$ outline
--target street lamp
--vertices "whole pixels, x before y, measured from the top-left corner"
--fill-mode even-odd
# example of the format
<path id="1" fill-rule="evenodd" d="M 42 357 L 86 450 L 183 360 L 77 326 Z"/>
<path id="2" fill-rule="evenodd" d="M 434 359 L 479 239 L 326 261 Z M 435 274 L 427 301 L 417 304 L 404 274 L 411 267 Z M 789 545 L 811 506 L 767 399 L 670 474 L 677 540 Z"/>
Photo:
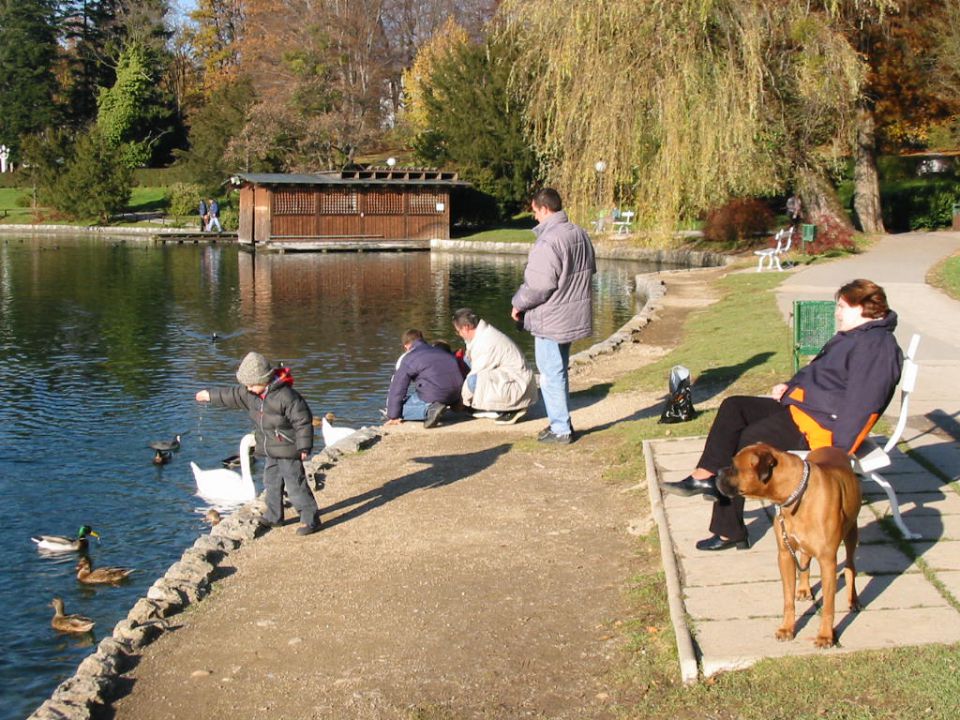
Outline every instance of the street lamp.
<path id="1" fill-rule="evenodd" d="M 397 160 L 393 157 L 389 157 L 386 161 L 387 166 L 391 168 L 395 167 Z"/>

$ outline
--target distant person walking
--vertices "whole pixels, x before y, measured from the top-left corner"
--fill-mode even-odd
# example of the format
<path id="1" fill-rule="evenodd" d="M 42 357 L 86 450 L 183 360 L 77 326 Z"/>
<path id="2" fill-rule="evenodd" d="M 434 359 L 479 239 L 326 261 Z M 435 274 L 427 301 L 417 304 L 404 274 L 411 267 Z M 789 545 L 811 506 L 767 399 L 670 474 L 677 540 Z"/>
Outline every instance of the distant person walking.
<path id="1" fill-rule="evenodd" d="M 205 231 L 207 227 L 208 221 L 208 207 L 206 201 L 201 197 L 199 204 L 200 231 Z"/>
<path id="2" fill-rule="evenodd" d="M 218 233 L 222 232 L 222 227 L 219 218 L 219 206 L 217 200 L 209 198 L 207 203 L 208 211 L 208 223 L 206 229 L 209 232 L 213 230 L 214 224 Z"/>
<path id="3" fill-rule="evenodd" d="M 512 298 L 512 318 L 535 336 L 535 357 L 540 376 L 540 388 L 550 425 L 539 434 L 538 441 L 568 445 L 574 439 L 568 404 L 569 387 L 568 368 L 570 346 L 573 341 L 592 335 L 592 276 L 596 271 L 594 248 L 585 230 L 571 222 L 563 210 L 562 200 L 558 192 L 551 188 L 542 188 L 532 198 L 531 207 L 538 224 L 533 230 L 537 238 L 529 253 L 523 283 Z"/>

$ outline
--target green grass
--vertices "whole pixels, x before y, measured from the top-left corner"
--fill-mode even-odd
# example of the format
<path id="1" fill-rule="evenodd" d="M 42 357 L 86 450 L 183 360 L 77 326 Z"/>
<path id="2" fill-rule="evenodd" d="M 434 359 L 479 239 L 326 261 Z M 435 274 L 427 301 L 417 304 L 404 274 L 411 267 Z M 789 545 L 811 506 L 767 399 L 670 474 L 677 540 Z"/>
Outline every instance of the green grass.
<path id="1" fill-rule="evenodd" d="M 155 212 L 164 210 L 166 206 L 165 197 L 166 188 L 162 187 L 143 187 L 137 186 L 132 189 L 131 197 L 128 203 L 127 212 Z"/>
<path id="2" fill-rule="evenodd" d="M 960 254 L 957 254 L 942 261 L 932 268 L 927 278 L 927 282 L 934 286 L 939 288 L 954 299 L 960 300 Z"/>
<path id="3" fill-rule="evenodd" d="M 845 720 L 916 717 L 943 719 L 960 717 L 960 653 L 957 646 L 929 646 L 841 655 L 830 651 L 806 657 L 765 660 L 746 670 L 723 674 L 697 685 L 682 687 L 655 532 L 637 546 L 648 570 L 633 578 L 628 591 L 634 613 L 624 624 L 629 640 L 628 659 L 615 678 L 623 698 L 617 717 L 657 720 L 783 720 L 824 718 Z M 617 381 L 610 392 L 641 390 L 665 394 L 669 369 L 679 363 L 689 368 L 697 382 L 694 389 L 695 404 L 718 394 L 759 394 L 792 375 L 791 334 L 776 305 L 773 290 L 783 279 L 777 274 L 738 273 L 717 281 L 722 300 L 688 317 L 679 346 L 666 357 Z M 702 411 L 696 420 L 680 425 L 658 425 L 660 407 L 651 407 L 634 420 L 618 423 L 612 431 L 616 439 L 604 458 L 610 481 L 637 481 L 645 475 L 641 441 L 667 435 L 705 435 L 715 411 Z M 646 504 L 645 494 L 639 494 L 635 501 Z"/>
<path id="4" fill-rule="evenodd" d="M 476 242 L 498 242 L 521 243 L 533 243 L 534 237 L 529 226 L 525 229 L 519 228 L 502 228 L 487 230 L 465 235 L 456 235 L 455 239 Z"/>
<path id="5" fill-rule="evenodd" d="M 19 198 L 28 196 L 28 192 L 20 188 L 8 187 L 0 187 L 0 223 L 14 224 L 31 223 L 33 218 L 32 213 L 29 207 L 23 207 L 17 204 Z"/>

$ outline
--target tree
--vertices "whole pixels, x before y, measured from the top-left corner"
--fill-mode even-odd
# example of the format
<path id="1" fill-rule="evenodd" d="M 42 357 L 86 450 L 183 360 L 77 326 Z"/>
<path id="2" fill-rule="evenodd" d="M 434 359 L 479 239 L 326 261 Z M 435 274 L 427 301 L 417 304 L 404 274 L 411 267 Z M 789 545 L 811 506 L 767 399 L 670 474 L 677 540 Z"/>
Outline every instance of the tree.
<path id="1" fill-rule="evenodd" d="M 402 125 L 412 137 L 429 129 L 429 123 L 424 98 L 436 65 L 458 48 L 467 44 L 469 40 L 468 32 L 453 19 L 449 18 L 428 42 L 424 43 L 415 57 L 411 66 L 402 73 L 403 96 L 402 103 Z M 434 99 L 441 100 L 438 96 L 439 89 L 433 88 Z"/>
<path id="2" fill-rule="evenodd" d="M 153 149 L 160 137 L 169 130 L 169 111 L 157 85 L 158 76 L 155 57 L 145 46 L 132 40 L 122 51 L 117 64 L 115 84 L 110 88 L 102 88 L 98 98 L 97 125 L 104 141 L 121 150 L 125 163 L 131 168 L 146 165 L 152 156 Z"/>
<path id="3" fill-rule="evenodd" d="M 676 0 L 670 3 L 639 3 L 632 0 L 610 0 L 602 13 L 588 0 L 569 1 L 561 14 L 550 0 L 505 0 L 500 9 L 507 29 L 519 33 L 521 49 L 517 67 L 533 68 L 533 87 L 515 87 L 525 98 L 531 134 L 545 165 L 547 177 L 567 195 L 575 211 L 582 212 L 592 204 L 598 180 L 593 164 L 603 159 L 607 169 L 600 178 L 602 194 L 636 206 L 640 218 L 665 230 L 675 227 L 677 219 L 696 216 L 734 196 L 772 194 L 799 184 L 807 206 L 821 205 L 831 213 L 829 201 L 821 203 L 829 163 L 850 147 L 856 103 L 865 69 L 836 23 L 842 1 L 766 0 Z M 859 7 L 888 7 L 888 0 L 856 0 Z"/>
<path id="4" fill-rule="evenodd" d="M 53 68 L 57 52 L 55 6 L 53 0 L 0 0 L 0 142 L 12 147 L 16 150 L 21 136 L 39 131 L 54 124 L 57 114 L 54 99 L 56 84 Z"/>
<path id="5" fill-rule="evenodd" d="M 102 136 L 98 129 L 94 128 L 79 137 L 74 147 L 74 155 L 65 163 L 63 172 L 57 180 L 53 206 L 73 219 L 90 219 L 102 224 L 108 222 L 111 216 L 123 210 L 129 201 L 132 184 L 132 175 L 121 149 L 113 145 Z"/>
<path id="6" fill-rule="evenodd" d="M 97 96 L 101 87 L 110 87 L 115 81 L 113 57 L 119 52 L 119 39 L 116 29 L 116 0 L 69 0 L 60 4 L 61 21 L 60 26 L 63 48 L 60 86 L 64 100 L 64 113 L 67 124 L 76 131 L 85 127 L 97 116 Z"/>
<path id="7" fill-rule="evenodd" d="M 427 129 L 418 135 L 415 145 L 418 157 L 429 163 L 438 165 L 451 163 L 460 169 L 464 178 L 472 182 L 477 189 L 496 198 L 501 216 L 509 217 L 524 205 L 537 170 L 537 159 L 525 136 L 522 108 L 509 92 L 515 48 L 509 36 L 502 35 L 481 43 L 465 41 L 431 57 L 432 68 L 428 77 L 418 80 Z"/>

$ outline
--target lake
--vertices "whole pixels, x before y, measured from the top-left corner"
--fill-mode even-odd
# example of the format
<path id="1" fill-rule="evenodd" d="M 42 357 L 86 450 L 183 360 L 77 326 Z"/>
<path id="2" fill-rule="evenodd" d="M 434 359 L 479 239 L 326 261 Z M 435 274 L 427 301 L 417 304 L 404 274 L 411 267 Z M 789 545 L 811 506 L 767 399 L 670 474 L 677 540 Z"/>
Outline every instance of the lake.
<path id="1" fill-rule="evenodd" d="M 239 359 L 251 349 L 292 367 L 297 387 L 317 415 L 331 410 L 348 425 L 378 424 L 403 331 L 414 326 L 457 347 L 450 319 L 455 308 L 469 306 L 517 340 L 533 365 L 532 337 L 516 330 L 509 318 L 510 298 L 521 281 L 525 258 L 433 253 L 374 253 L 251 255 L 229 245 L 164 245 L 97 238 L 3 238 L 0 244 L 0 371 L 5 379 L 5 401 L 0 407 L 0 500 L 4 509 L 5 540 L 0 547 L 0 599 L 5 621 L 0 627 L 1 719 L 23 717 L 33 711 L 113 627 L 205 528 L 189 462 L 212 468 L 234 452 L 248 425 L 245 414 L 196 404 L 195 391 L 213 384 L 232 384 Z M 75 554 L 53 559 L 37 552 L 29 536 L 36 534 L 74 534 L 81 524 L 89 524 L 103 536 L 89 551 L 95 565 L 135 566 L 136 572 L 126 586 L 92 589 L 78 585 L 74 575 Z M 610 335 L 635 313 L 634 275 L 655 269 L 631 262 L 601 262 L 595 281 L 595 338 L 575 345 L 574 351 Z M 98 622 L 92 638 L 61 636 L 50 627 L 52 597 L 63 597 L 67 612 L 87 615 Z M 182 448 L 167 466 L 154 466 L 147 442 L 168 439 L 183 433 Z"/>

